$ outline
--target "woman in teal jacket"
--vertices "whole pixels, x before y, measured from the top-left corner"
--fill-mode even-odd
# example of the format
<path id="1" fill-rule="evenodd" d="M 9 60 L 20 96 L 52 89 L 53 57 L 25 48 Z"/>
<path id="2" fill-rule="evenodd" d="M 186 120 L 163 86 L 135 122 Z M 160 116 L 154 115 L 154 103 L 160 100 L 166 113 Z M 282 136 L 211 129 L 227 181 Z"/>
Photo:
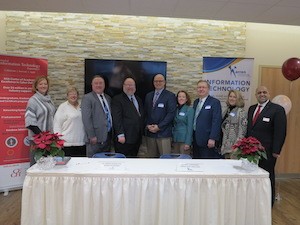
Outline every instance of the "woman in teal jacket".
<path id="1" fill-rule="evenodd" d="M 193 136 L 193 126 L 194 114 L 194 110 L 191 106 L 190 108 L 191 102 L 190 97 L 186 91 L 185 91 L 180 90 L 177 94 L 177 106 L 176 115 L 174 119 L 173 128 L 173 148 L 172 153 L 189 154 L 190 154 Z"/>

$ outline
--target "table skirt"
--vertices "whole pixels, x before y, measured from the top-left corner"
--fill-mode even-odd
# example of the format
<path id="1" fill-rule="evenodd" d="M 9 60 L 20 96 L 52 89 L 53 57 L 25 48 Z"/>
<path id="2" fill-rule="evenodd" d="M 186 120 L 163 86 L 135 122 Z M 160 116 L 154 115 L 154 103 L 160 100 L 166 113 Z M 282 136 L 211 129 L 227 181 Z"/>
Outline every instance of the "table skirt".
<path id="1" fill-rule="evenodd" d="M 270 187 L 267 179 L 259 178 L 255 179 L 241 178 L 221 178 L 171 177 L 133 177 L 116 177 L 110 176 L 42 177 L 26 177 L 23 191 L 22 224 L 27 225 L 109 225 L 190 225 L 198 224 L 210 225 L 257 225 L 270 224 L 270 217 L 266 202 L 270 201 Z"/>

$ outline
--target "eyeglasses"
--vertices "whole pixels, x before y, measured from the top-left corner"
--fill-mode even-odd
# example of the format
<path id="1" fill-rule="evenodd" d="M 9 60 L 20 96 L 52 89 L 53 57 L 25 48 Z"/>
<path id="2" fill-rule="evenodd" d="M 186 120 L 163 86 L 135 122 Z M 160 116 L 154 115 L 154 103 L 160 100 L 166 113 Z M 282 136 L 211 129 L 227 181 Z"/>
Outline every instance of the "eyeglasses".
<path id="1" fill-rule="evenodd" d="M 135 84 L 124 84 L 124 86 L 129 87 L 135 87 Z"/>
<path id="2" fill-rule="evenodd" d="M 155 83 L 159 83 L 166 82 L 164 80 L 154 80 Z"/>
<path id="3" fill-rule="evenodd" d="M 260 94 L 267 94 L 269 92 L 265 91 L 260 91 L 256 93 L 259 95 Z"/>

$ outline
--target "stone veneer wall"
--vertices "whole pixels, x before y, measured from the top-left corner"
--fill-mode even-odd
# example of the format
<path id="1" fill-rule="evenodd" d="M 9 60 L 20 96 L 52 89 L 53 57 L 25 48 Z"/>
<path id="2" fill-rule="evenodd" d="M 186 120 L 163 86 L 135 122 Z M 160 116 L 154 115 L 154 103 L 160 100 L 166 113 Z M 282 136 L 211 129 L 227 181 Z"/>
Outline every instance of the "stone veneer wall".
<path id="1" fill-rule="evenodd" d="M 51 81 L 50 93 L 57 107 L 65 99 L 66 85 L 76 85 L 82 95 L 84 91 L 84 58 L 111 59 L 167 61 L 167 88 L 175 93 L 181 89 L 187 90 L 193 99 L 196 97 L 196 83 L 201 78 L 202 70 L 202 56 L 244 57 L 246 40 L 246 24 L 241 22 L 232 22 L 152 17 L 119 16 L 111 15 L 77 14 L 58 13 L 14 12 L 7 12 L 6 17 L 6 54 L 48 58 L 49 77 Z"/>

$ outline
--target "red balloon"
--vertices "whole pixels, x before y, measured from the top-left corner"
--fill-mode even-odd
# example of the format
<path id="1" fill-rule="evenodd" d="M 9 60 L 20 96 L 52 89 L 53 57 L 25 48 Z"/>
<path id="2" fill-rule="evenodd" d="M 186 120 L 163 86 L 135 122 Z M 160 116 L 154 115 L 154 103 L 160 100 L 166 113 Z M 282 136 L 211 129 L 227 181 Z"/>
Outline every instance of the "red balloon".
<path id="1" fill-rule="evenodd" d="M 282 68 L 282 72 L 285 78 L 291 81 L 298 79 L 300 76 L 300 59 L 298 58 L 290 58 L 283 63 Z"/>

